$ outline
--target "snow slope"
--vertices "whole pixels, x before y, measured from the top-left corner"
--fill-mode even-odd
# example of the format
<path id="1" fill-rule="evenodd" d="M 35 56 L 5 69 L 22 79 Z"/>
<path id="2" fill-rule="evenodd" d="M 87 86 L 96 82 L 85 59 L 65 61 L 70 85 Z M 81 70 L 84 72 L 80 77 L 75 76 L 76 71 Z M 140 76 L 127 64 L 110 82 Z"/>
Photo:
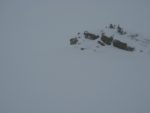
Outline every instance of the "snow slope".
<path id="1" fill-rule="evenodd" d="M 81 51 L 70 46 L 68 39 L 80 32 L 85 30 L 92 31 L 98 30 L 111 23 L 122 25 L 124 28 L 134 30 L 138 33 L 147 37 L 150 36 L 149 31 L 150 21 L 149 6 L 150 2 L 147 0 L 128 0 L 124 1 L 116 0 L 86 0 L 64 0 L 60 1 L 56 0 L 1 0 L 0 3 L 0 79 L 0 112 L 3 113 L 81 113 L 150 113 L 150 92 L 149 88 L 150 84 L 150 68 L 150 55 L 145 53 L 121 51 L 121 50 L 108 47 L 104 48 L 100 48 L 100 52 L 90 51 Z"/>

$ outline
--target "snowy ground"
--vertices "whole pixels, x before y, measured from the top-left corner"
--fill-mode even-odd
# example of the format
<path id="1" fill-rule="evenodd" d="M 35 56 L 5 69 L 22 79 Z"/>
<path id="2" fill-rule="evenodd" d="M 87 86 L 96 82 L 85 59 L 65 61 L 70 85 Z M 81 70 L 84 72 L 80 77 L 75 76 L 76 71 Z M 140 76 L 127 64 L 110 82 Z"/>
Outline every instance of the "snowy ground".
<path id="1" fill-rule="evenodd" d="M 150 84 L 150 55 L 146 53 L 124 51 L 108 47 L 104 48 L 100 48 L 99 52 L 93 51 L 84 51 L 74 48 L 69 45 L 69 39 L 78 32 L 83 32 L 84 30 L 93 31 L 103 28 L 110 23 L 119 24 L 125 28 L 143 35 L 149 39 L 150 35 L 149 31 L 150 21 L 149 6 L 150 2 L 147 0 L 128 0 L 124 1 L 116 0 L 86 0 L 64 0 L 60 1 L 56 0 L 5 0 L 1 0 L 0 3 L 0 79 L 0 112 L 3 113 L 150 113 L 150 92 L 149 88 Z"/>

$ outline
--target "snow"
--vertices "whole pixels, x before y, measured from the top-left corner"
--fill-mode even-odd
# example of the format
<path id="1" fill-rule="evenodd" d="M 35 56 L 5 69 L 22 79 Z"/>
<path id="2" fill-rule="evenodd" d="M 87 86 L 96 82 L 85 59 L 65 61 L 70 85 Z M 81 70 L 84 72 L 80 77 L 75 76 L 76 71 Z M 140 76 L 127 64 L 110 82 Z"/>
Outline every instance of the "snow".
<path id="1" fill-rule="evenodd" d="M 94 1 L 86 0 L 65 0 L 61 1 L 53 0 L 25 0 L 8 0 L 4 1 L 0 1 L 0 72 L 0 113 L 17 113 L 21 112 L 26 113 L 89 113 L 150 113 L 150 92 L 149 88 L 150 84 L 150 68 L 150 52 L 149 46 L 144 47 L 140 45 L 141 41 L 138 43 L 134 43 L 138 50 L 142 48 L 145 52 L 130 52 L 121 50 L 110 46 L 97 48 L 97 49 L 93 51 L 94 43 L 85 39 L 85 45 L 88 49 L 82 51 L 76 47 L 69 46 L 69 39 L 75 36 L 79 32 L 83 33 L 85 30 L 97 33 L 107 25 L 111 23 L 119 24 L 129 31 L 136 30 L 132 33 L 136 33 L 140 34 L 139 39 L 149 39 L 150 14 L 148 13 L 150 4 L 148 0 L 128 0 L 124 1 L 116 0 L 92 0 Z"/>

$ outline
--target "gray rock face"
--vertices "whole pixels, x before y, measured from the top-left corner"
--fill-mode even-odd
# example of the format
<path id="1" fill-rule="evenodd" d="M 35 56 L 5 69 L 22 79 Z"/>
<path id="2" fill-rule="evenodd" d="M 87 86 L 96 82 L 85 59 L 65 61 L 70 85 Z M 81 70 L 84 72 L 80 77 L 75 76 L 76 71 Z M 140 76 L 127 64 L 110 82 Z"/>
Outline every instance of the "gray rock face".
<path id="1" fill-rule="evenodd" d="M 85 50 L 85 48 L 80 48 L 81 50 Z"/>
<path id="2" fill-rule="evenodd" d="M 113 42 L 113 46 L 118 48 L 121 49 L 129 51 L 134 51 L 134 48 L 128 46 L 127 43 L 122 42 L 118 40 L 114 40 Z"/>
<path id="3" fill-rule="evenodd" d="M 84 36 L 86 39 L 95 40 L 99 38 L 99 36 L 88 32 L 86 30 L 84 33 Z"/>
<path id="4" fill-rule="evenodd" d="M 76 38 L 71 38 L 70 41 L 70 45 L 74 45 L 78 43 L 78 39 Z"/>
<path id="5" fill-rule="evenodd" d="M 112 41 L 113 41 L 113 37 L 109 37 L 104 35 L 105 34 L 102 34 L 101 39 L 105 44 L 110 45 L 111 45 Z"/>

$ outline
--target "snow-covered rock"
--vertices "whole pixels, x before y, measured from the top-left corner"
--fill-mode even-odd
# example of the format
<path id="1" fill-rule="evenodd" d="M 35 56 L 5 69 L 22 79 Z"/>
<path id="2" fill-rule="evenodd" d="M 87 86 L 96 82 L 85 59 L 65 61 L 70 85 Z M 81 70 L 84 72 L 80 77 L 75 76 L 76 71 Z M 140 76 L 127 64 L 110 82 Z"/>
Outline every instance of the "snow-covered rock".
<path id="1" fill-rule="evenodd" d="M 141 35 L 137 33 L 133 33 L 124 29 L 125 28 L 120 27 L 120 25 L 116 25 L 110 24 L 111 25 L 107 26 L 99 32 L 97 33 L 92 33 L 88 31 L 87 31 L 81 34 L 81 33 L 74 37 L 78 37 L 78 43 L 76 43 L 75 47 L 82 48 L 84 48 L 88 50 L 99 50 L 97 49 L 102 47 L 100 46 L 110 45 L 111 48 L 116 47 L 123 50 L 132 51 L 141 52 L 145 52 L 149 53 L 150 49 L 150 40 Z M 83 50 L 85 49 L 80 49 Z M 73 37 L 72 39 L 74 39 Z"/>

